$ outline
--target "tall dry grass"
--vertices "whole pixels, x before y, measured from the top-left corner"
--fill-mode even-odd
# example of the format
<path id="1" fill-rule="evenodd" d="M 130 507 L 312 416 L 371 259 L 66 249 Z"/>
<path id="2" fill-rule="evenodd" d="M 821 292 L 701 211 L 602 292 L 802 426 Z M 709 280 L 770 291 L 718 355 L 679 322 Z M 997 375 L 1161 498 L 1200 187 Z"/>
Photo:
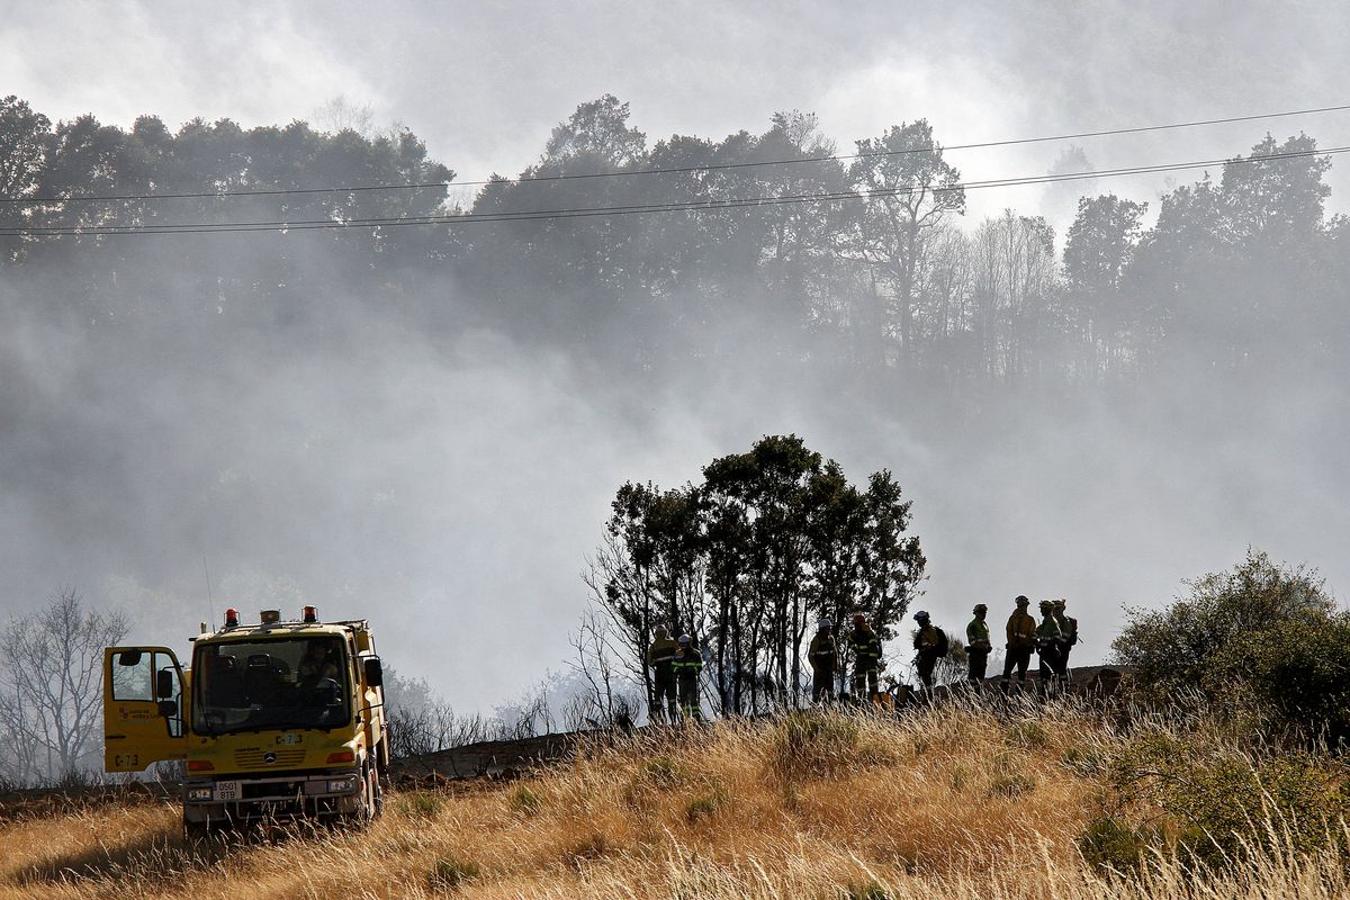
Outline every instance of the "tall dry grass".
<path id="1" fill-rule="evenodd" d="M 471 785 L 446 792 L 414 792 L 391 795 L 385 817 L 362 834 L 302 833 L 274 840 L 187 846 L 177 837 L 178 811 L 170 805 L 103 808 L 0 827 L 0 884 L 13 893 L 66 897 L 173 895 L 200 897 L 436 896 L 558 898 L 1010 898 L 1330 898 L 1350 895 L 1344 859 L 1334 840 L 1324 850 L 1295 854 L 1275 817 L 1270 836 L 1222 866 L 1201 872 L 1164 842 L 1145 855 L 1143 866 L 1120 874 L 1088 864 L 1078 841 L 1105 812 L 1135 822 L 1159 817 L 1146 792 L 1125 802 L 1102 761 L 1121 755 L 1141 729 L 1169 735 L 1179 726 L 1160 720 L 1120 728 L 1086 705 L 989 707 L 971 704 L 931 710 L 895 722 L 863 716 L 798 716 L 770 723 L 725 723 L 706 730 L 650 733 L 608 745 L 596 743 L 565 767 L 505 785 Z"/>

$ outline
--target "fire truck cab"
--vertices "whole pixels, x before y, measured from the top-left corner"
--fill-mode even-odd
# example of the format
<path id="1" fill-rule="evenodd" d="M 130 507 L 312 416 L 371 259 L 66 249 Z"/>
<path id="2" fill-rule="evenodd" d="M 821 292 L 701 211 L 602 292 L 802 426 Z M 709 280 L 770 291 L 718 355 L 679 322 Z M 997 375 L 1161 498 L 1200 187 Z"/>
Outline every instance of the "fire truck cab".
<path id="1" fill-rule="evenodd" d="M 389 762 L 389 740 L 383 700 L 383 673 L 367 621 L 320 622 L 315 608 L 307 605 L 298 621 L 283 621 L 276 610 L 263 611 L 258 624 L 241 624 L 236 609 L 227 610 L 224 627 L 192 638 L 191 667 L 185 670 L 172 649 L 156 646 L 106 647 L 103 662 L 105 763 L 107 772 L 138 773 L 157 762 L 183 761 L 184 828 L 193 836 L 213 828 L 282 817 L 325 816 L 363 823 L 379 815 Z"/>

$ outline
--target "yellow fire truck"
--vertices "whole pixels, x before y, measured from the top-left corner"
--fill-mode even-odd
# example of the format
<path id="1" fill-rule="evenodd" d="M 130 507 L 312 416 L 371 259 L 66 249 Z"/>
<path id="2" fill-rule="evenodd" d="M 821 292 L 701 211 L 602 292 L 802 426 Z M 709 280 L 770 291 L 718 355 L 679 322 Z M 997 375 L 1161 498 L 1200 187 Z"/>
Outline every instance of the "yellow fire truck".
<path id="1" fill-rule="evenodd" d="M 183 760 L 184 828 L 191 837 L 206 833 L 212 826 L 232 826 L 272 818 L 304 815 L 337 817 L 356 822 L 370 821 L 382 811 L 382 789 L 389 763 L 389 740 L 383 701 L 383 675 L 370 626 L 365 620 L 321 622 L 314 607 L 306 606 L 299 621 L 283 621 L 277 610 L 264 610 L 258 624 L 241 624 L 236 609 L 227 610 L 223 627 L 194 637 L 190 669 L 185 670 L 172 650 L 156 646 L 106 648 L 103 663 L 105 766 L 107 772 L 141 772 L 155 762 Z"/>

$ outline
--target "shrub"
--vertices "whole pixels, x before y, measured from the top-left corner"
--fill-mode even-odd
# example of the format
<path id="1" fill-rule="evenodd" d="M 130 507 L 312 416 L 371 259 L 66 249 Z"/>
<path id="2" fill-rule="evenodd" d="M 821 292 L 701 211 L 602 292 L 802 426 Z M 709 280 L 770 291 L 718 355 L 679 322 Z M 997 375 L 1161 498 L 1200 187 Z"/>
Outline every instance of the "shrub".
<path id="1" fill-rule="evenodd" d="M 445 856 L 436 860 L 428 876 L 428 885 L 435 892 L 452 892 L 465 883 L 478 877 L 480 873 L 479 866 L 471 861 L 462 860 L 453 856 Z"/>
<path id="2" fill-rule="evenodd" d="M 442 798 L 433 793 L 423 791 L 419 791 L 406 796 L 404 803 L 407 813 L 414 817 L 429 819 L 437 817 L 444 805 Z"/>
<path id="3" fill-rule="evenodd" d="M 1209 574 L 1189 583 L 1190 595 L 1162 611 L 1127 609 L 1127 624 L 1111 645 L 1117 662 L 1134 667 L 1137 687 L 1155 699 L 1170 699 L 1200 688 L 1212 698 L 1228 686 L 1208 678 L 1214 662 L 1233 644 L 1253 634 L 1287 624 L 1303 625 L 1328 619 L 1335 608 L 1316 572 L 1274 564 L 1264 553 L 1250 551 L 1244 561 L 1229 572 Z"/>
<path id="4" fill-rule="evenodd" d="M 1133 827 L 1119 819 L 1111 816 L 1102 816 L 1092 821 L 1077 840 L 1078 848 L 1086 863 L 1100 871 L 1111 869 L 1123 873 L 1137 868 L 1150 847 L 1160 843 L 1160 835 L 1155 831 L 1146 831 Z"/>
<path id="5" fill-rule="evenodd" d="M 1312 617 L 1303 621 L 1283 621 L 1230 642 L 1215 658 L 1209 681 L 1216 691 L 1223 685 L 1235 685 L 1240 698 L 1251 704 L 1256 726 L 1266 730 L 1301 731 L 1306 737 L 1325 738 L 1335 748 L 1350 740 L 1350 616 L 1339 614 L 1324 618 Z"/>
<path id="6" fill-rule="evenodd" d="M 525 815 L 532 815 L 538 812 L 543 804 L 542 797 L 527 785 L 522 784 L 515 787 L 508 796 L 508 804 L 512 810 Z"/>
<path id="7" fill-rule="evenodd" d="M 1182 739 L 1161 734 L 1146 734 L 1131 741 L 1111 765 L 1111 780 L 1127 799 L 1147 799 L 1163 808 L 1178 828 L 1181 848 L 1192 862 L 1220 864 L 1246 852 L 1289 849 L 1306 852 L 1346 843 L 1341 821 L 1350 817 L 1345 765 L 1329 757 L 1299 751 L 1252 758 L 1238 752 L 1202 745 L 1201 738 Z"/>
<path id="8" fill-rule="evenodd" d="M 686 808 L 686 819 L 691 824 L 695 824 L 701 820 L 710 817 L 727 804 L 730 798 L 726 791 L 719 787 L 691 799 Z"/>

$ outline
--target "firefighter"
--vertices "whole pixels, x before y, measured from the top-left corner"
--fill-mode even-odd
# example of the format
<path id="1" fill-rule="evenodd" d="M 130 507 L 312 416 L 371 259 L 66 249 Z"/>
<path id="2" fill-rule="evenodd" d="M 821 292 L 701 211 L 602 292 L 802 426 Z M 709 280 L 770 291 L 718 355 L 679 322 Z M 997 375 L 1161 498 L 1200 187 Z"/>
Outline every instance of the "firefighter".
<path id="1" fill-rule="evenodd" d="M 1042 684 L 1051 685 L 1056 680 L 1059 670 L 1059 650 L 1062 639 L 1062 633 L 1054 615 L 1054 606 L 1051 600 L 1042 600 L 1039 605 L 1042 619 L 1035 633 L 1035 644 L 1039 659 L 1039 675 Z"/>
<path id="2" fill-rule="evenodd" d="M 689 634 L 683 634 L 678 639 L 678 648 L 673 661 L 673 667 L 676 675 L 681 715 L 684 721 L 701 721 L 701 703 L 699 695 L 699 685 L 703 664 L 701 652 Z"/>
<path id="3" fill-rule="evenodd" d="M 808 659 L 813 673 L 812 698 L 813 703 L 828 702 L 834 700 L 834 680 L 836 671 L 838 652 L 837 644 L 833 632 L 833 623 L 828 619 L 822 618 L 818 623 L 817 632 L 809 644 Z"/>
<path id="4" fill-rule="evenodd" d="M 334 658 L 333 641 L 324 639 L 310 639 L 307 643 L 302 657 L 297 666 L 297 681 L 302 687 L 315 688 L 325 679 L 337 679 L 338 668 Z"/>
<path id="5" fill-rule="evenodd" d="M 862 613 L 854 615 L 853 630 L 849 637 L 849 642 L 854 660 L 853 693 L 855 700 L 867 699 L 874 700 L 878 697 L 879 683 L 879 673 L 882 655 L 881 639 L 869 624 Z"/>
<path id="6" fill-rule="evenodd" d="M 1067 604 L 1066 599 L 1061 598 L 1053 602 L 1054 616 L 1062 634 L 1058 657 L 1059 670 L 1057 674 L 1066 685 L 1071 682 L 1071 676 L 1068 664 L 1071 648 L 1078 643 L 1078 623 L 1075 618 L 1067 616 L 1065 611 Z"/>
<path id="7" fill-rule="evenodd" d="M 986 676 L 988 657 L 992 649 L 989 626 L 986 620 L 988 608 L 986 604 L 980 603 L 973 607 L 974 617 L 966 627 L 966 650 L 968 662 L 968 679 L 971 683 L 978 684 L 983 682 Z"/>
<path id="8" fill-rule="evenodd" d="M 1031 653 L 1035 646 L 1036 626 L 1035 619 L 1027 611 L 1030 601 L 1025 595 L 1019 595 L 1015 600 L 1016 608 L 1008 620 L 1006 628 L 1007 650 L 1002 678 L 1005 685 L 1009 682 L 1015 667 L 1021 683 L 1025 684 Z"/>
<path id="9" fill-rule="evenodd" d="M 674 662 L 678 646 L 677 642 L 671 638 L 665 625 L 657 625 L 654 631 L 654 639 L 647 651 L 647 664 L 653 669 L 653 696 L 649 702 L 649 716 L 653 722 L 664 720 L 672 724 L 677 720 L 677 689 L 674 666 Z"/>
<path id="10" fill-rule="evenodd" d="M 915 665 L 921 683 L 925 691 L 931 691 L 933 684 L 933 672 L 938 659 L 943 655 L 945 638 L 940 629 L 931 623 L 929 614 L 925 611 L 919 611 L 914 614 L 914 619 L 918 625 L 914 638 L 914 648 L 916 652 Z"/>

